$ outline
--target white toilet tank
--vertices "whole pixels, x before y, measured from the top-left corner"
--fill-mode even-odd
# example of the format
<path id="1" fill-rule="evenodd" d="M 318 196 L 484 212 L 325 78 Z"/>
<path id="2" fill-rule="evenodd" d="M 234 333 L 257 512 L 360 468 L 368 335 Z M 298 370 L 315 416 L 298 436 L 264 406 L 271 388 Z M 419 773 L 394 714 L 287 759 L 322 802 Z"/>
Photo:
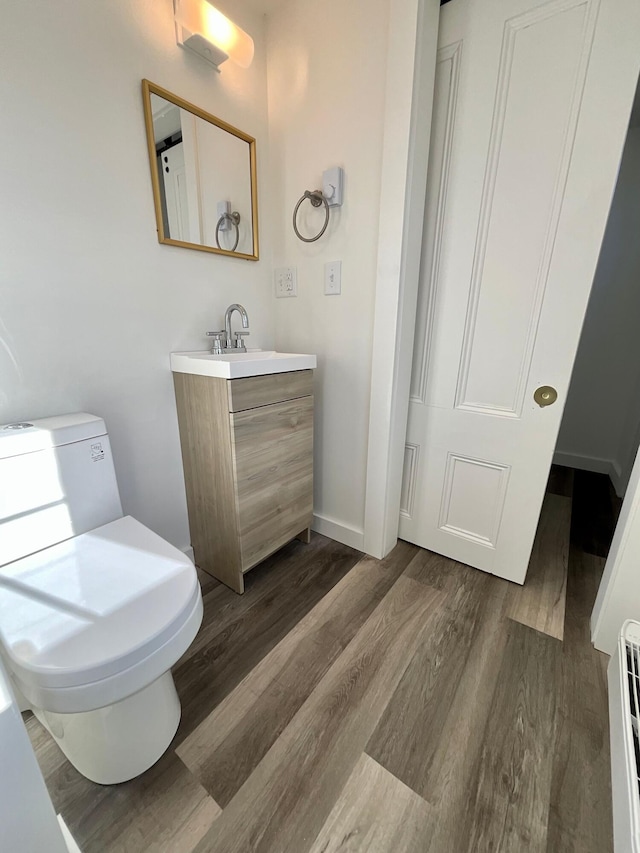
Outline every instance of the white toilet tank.
<path id="1" fill-rule="evenodd" d="M 122 510 L 108 435 L 102 419 L 86 413 L 72 414 L 0 426 L 0 566 L 8 563 L 122 517 Z"/>

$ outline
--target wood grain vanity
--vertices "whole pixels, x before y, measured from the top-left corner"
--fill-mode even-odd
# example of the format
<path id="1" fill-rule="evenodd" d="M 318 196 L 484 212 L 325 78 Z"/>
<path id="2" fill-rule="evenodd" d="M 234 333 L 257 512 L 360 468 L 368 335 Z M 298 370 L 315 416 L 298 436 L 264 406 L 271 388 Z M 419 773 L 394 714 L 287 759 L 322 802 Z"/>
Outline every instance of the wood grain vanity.
<path id="1" fill-rule="evenodd" d="M 239 593 L 244 591 L 244 574 L 293 538 L 303 538 L 308 542 L 312 513 L 313 457 L 313 370 L 296 371 L 232 379 L 173 372 L 192 544 L 197 565 Z"/>

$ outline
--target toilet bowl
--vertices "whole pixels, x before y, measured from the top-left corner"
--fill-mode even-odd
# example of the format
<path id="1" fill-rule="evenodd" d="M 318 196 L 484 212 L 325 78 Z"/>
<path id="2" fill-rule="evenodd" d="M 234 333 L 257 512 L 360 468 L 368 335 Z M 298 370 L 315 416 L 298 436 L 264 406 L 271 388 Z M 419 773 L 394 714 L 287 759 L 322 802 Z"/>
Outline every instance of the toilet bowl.
<path id="1" fill-rule="evenodd" d="M 202 597 L 194 565 L 184 554 L 130 516 L 122 516 L 104 422 L 87 414 L 33 421 L 21 430 L 0 428 L 0 602 L 0 651 L 23 709 L 31 709 L 79 772 L 101 785 L 122 782 L 141 774 L 159 759 L 170 744 L 180 720 L 180 706 L 170 669 L 191 645 L 202 621 Z M 95 519 L 107 521 L 93 527 Z"/>

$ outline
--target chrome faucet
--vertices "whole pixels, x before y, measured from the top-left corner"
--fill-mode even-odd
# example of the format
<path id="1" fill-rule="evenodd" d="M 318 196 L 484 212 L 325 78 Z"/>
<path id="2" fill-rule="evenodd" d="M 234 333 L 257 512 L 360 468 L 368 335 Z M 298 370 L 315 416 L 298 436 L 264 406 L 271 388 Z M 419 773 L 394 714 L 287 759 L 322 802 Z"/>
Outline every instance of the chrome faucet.
<path id="1" fill-rule="evenodd" d="M 234 303 L 227 308 L 225 314 L 225 333 L 224 352 L 246 352 L 246 348 L 242 338 L 249 334 L 249 332 L 235 332 L 232 337 L 231 323 L 232 313 L 237 310 L 241 316 L 242 326 L 245 330 L 249 328 L 249 320 L 248 315 L 244 307 L 238 303 Z"/>

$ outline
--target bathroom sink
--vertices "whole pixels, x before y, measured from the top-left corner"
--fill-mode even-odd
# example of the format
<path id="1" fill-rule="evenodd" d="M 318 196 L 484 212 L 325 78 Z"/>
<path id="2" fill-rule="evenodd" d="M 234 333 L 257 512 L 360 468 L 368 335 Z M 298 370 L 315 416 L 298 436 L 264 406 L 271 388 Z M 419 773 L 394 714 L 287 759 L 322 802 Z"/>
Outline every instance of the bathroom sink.
<path id="1" fill-rule="evenodd" d="M 171 353 L 171 368 L 173 372 L 194 374 L 229 379 L 310 369 L 316 368 L 316 356 L 308 354 L 282 353 L 274 351 L 250 350 L 244 353 L 215 355 L 208 351 Z"/>

